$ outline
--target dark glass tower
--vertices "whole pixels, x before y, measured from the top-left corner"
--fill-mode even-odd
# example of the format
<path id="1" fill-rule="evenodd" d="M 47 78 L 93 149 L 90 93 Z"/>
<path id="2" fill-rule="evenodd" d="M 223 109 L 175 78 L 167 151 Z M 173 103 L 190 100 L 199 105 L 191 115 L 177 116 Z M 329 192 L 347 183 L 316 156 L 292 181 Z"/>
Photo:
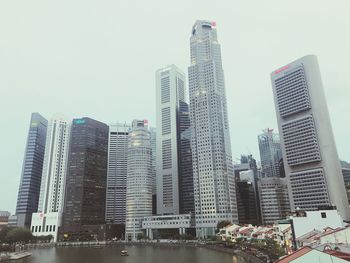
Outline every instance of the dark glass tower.
<path id="1" fill-rule="evenodd" d="M 32 213 L 37 212 L 39 199 L 42 173 L 44 156 L 45 150 L 46 136 L 48 121 L 38 113 L 32 113 L 25 152 L 21 179 L 19 189 L 16 209 L 17 221 L 17 226 L 30 228 Z"/>
<path id="2" fill-rule="evenodd" d="M 105 124 L 89 118 L 84 118 L 80 119 L 74 119 L 72 125 L 69 150 L 66 185 L 66 193 L 63 220 L 63 226 L 66 227 L 84 225 L 90 225 L 105 224 L 105 218 L 106 191 L 107 171 L 108 147 L 108 139 L 109 127 Z"/>
<path id="3" fill-rule="evenodd" d="M 177 131 L 178 139 L 177 137 L 178 149 L 178 155 L 179 187 L 179 206 L 181 214 L 192 213 L 194 214 L 195 210 L 194 208 L 193 177 L 192 159 L 191 144 L 191 135 L 189 113 L 188 104 L 180 100 L 179 105 L 177 120 L 178 124 L 177 126 L 178 132 Z"/>

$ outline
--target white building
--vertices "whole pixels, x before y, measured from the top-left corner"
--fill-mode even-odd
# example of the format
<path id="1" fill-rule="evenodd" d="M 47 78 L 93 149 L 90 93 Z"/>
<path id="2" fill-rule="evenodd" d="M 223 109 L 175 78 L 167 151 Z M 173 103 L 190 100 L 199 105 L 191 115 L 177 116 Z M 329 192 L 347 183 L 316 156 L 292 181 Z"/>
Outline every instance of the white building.
<path id="1" fill-rule="evenodd" d="M 188 105 L 185 98 L 185 76 L 183 72 L 174 65 L 159 69 L 156 73 L 156 102 L 157 124 L 157 167 L 156 172 L 157 176 L 157 214 L 162 215 L 176 214 L 194 212 L 193 187 L 192 160 L 190 145 L 190 140 L 188 140 L 183 135 L 189 128 L 189 120 Z"/>
<path id="2" fill-rule="evenodd" d="M 39 204 L 37 213 L 32 213 L 32 219 L 31 228 L 33 235 L 38 236 L 51 234 L 54 239 L 54 243 L 57 239 L 58 227 L 61 226 L 61 220 L 64 203 L 66 176 L 66 169 L 69 146 L 70 126 L 70 121 L 58 115 L 53 117 L 49 123 L 45 148 L 45 152 L 42 179 L 41 183 Z"/>
<path id="3" fill-rule="evenodd" d="M 191 65 L 188 69 L 189 75 L 190 109 L 190 114 L 192 134 L 192 144 L 194 193 L 197 236 L 203 237 L 215 235 L 215 229 L 218 222 L 224 220 L 229 220 L 233 222 L 238 222 L 238 216 L 236 202 L 236 195 L 231 150 L 225 90 L 224 73 L 222 67 L 220 45 L 217 39 L 216 23 L 212 21 L 206 21 L 200 20 L 195 22 L 190 39 L 191 51 Z"/>
<path id="4" fill-rule="evenodd" d="M 146 232 L 146 236 L 151 239 L 153 239 L 153 231 L 155 230 L 170 229 L 178 229 L 179 231 L 179 235 L 183 235 L 186 234 L 186 229 L 193 227 L 191 218 L 191 214 L 183 214 L 179 215 L 166 215 L 156 216 L 144 217 L 142 221 L 142 227 Z"/>
<path id="5" fill-rule="evenodd" d="M 125 224 L 126 204 L 127 157 L 128 141 L 128 136 L 131 129 L 131 126 L 124 123 L 117 123 L 109 125 L 109 135 L 108 158 L 107 186 L 106 197 L 106 219 L 107 223 L 121 224 Z"/>
<path id="6" fill-rule="evenodd" d="M 292 220 L 295 234 L 296 239 L 297 238 L 313 230 L 317 230 L 322 231 L 326 228 L 329 227 L 334 229 L 339 227 L 343 227 L 344 225 L 342 218 L 337 210 L 320 210 L 318 211 L 310 211 L 302 212 L 302 216 L 298 215 L 293 215 L 288 217 L 288 219 Z"/>
<path id="7" fill-rule="evenodd" d="M 285 170 L 288 181 L 292 210 L 299 208 L 303 210 L 317 210 L 318 207 L 335 205 L 345 221 L 350 219 L 350 211 L 344 185 L 338 156 L 335 144 L 319 68 L 316 56 L 308 55 L 297 60 L 272 72 L 271 75 L 277 118 L 279 127 Z"/>
<path id="8" fill-rule="evenodd" d="M 128 145 L 127 174 L 126 205 L 126 211 L 125 236 L 126 240 L 137 240 L 138 234 L 142 234 L 142 218 L 152 215 L 152 173 L 150 133 L 148 130 L 148 121 L 146 120 L 138 121 L 140 120 L 134 120 L 132 124 L 132 129 L 129 133 Z"/>

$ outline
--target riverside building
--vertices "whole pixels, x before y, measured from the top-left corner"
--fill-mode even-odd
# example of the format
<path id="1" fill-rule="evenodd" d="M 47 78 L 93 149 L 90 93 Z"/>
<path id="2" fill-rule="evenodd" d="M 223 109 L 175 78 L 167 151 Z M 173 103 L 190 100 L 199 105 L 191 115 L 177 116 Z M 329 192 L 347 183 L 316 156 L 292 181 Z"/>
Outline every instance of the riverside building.
<path id="1" fill-rule="evenodd" d="M 175 215 L 194 212 L 193 183 L 192 158 L 190 144 L 190 132 L 189 128 L 190 124 L 188 106 L 185 97 L 185 76 L 183 72 L 174 65 L 159 69 L 156 73 L 156 97 L 157 127 L 156 146 L 157 144 L 157 166 L 156 170 L 157 192 L 157 214 L 162 215 Z"/>
<path id="2" fill-rule="evenodd" d="M 109 126 L 109 134 L 108 157 L 107 189 L 106 194 L 106 222 L 116 224 L 125 224 L 126 204 L 126 195 L 127 173 L 127 162 L 128 140 L 129 133 L 131 129 L 131 125 L 124 123 L 116 123 Z"/>
<path id="3" fill-rule="evenodd" d="M 48 121 L 38 113 L 32 113 L 30 123 L 25 152 L 23 164 L 22 173 L 18 194 L 16 210 L 17 226 L 30 228 L 31 223 L 32 213 L 37 212 L 38 207 L 43 166 L 45 149 L 46 137 Z"/>
<path id="4" fill-rule="evenodd" d="M 61 224 L 65 192 L 66 174 L 68 150 L 69 145 L 70 121 L 59 115 L 55 115 L 50 121 L 47 131 L 43 170 L 40 191 L 40 195 L 38 208 L 38 212 L 32 214 L 31 230 L 34 236 L 47 235 L 52 235 L 55 243 L 57 239 L 58 228 Z"/>
<path id="5" fill-rule="evenodd" d="M 90 118 L 85 118 L 74 119 L 71 128 L 65 192 L 65 201 L 63 217 L 63 232 L 67 235 L 79 235 L 81 231 L 81 226 L 96 225 L 101 225 L 105 223 L 105 211 L 106 193 L 107 171 L 108 147 L 108 137 L 109 129 L 108 125 Z"/>
<path id="6" fill-rule="evenodd" d="M 125 235 L 126 240 L 137 240 L 138 236 L 142 234 L 142 219 L 148 216 L 152 216 L 152 177 L 151 142 L 150 133 L 148 129 L 148 120 L 134 120 L 132 124 L 132 129 L 129 133 L 128 141 L 127 164 L 126 212 Z"/>
<path id="7" fill-rule="evenodd" d="M 280 132 L 285 171 L 288 182 L 292 210 L 300 209 L 305 211 L 316 210 L 320 207 L 335 206 L 345 221 L 350 219 L 350 212 L 339 160 L 334 139 L 317 59 L 315 55 L 307 55 L 272 72 L 271 76 L 277 119 Z"/>
<path id="8" fill-rule="evenodd" d="M 225 91 L 224 74 L 222 66 L 220 45 L 217 39 L 216 23 L 212 21 L 197 20 L 192 28 L 190 42 L 191 64 L 188 69 L 189 81 L 190 107 L 191 133 L 191 140 L 193 163 L 194 198 L 195 202 L 195 218 L 197 237 L 203 237 L 214 236 L 217 223 L 223 220 L 228 220 L 237 224 L 238 218 L 234 174 L 233 169 L 227 110 L 227 105 Z"/>

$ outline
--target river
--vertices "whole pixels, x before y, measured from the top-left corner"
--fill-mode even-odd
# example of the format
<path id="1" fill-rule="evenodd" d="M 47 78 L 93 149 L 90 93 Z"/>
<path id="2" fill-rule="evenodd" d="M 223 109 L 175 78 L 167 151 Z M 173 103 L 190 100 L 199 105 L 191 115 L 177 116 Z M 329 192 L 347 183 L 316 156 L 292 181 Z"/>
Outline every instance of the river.
<path id="1" fill-rule="evenodd" d="M 224 263 L 242 263 L 247 262 L 242 259 L 231 255 L 227 253 L 220 252 L 204 248 L 186 247 L 169 247 L 147 246 L 121 245 L 117 245 L 119 246 L 96 248 L 86 247 L 39 248 L 31 250 L 32 255 L 33 256 L 16 261 L 18 263 L 115 263 L 119 262 L 132 263 L 213 263 L 217 262 Z M 120 251 L 124 249 L 128 250 L 129 256 L 120 257 Z"/>

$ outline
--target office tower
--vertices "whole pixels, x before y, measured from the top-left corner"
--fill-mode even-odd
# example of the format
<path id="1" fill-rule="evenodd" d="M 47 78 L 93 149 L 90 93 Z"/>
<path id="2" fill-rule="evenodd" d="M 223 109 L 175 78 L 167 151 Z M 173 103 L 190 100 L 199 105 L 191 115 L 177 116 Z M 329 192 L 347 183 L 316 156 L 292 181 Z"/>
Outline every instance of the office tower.
<path id="1" fill-rule="evenodd" d="M 73 226 L 105 224 L 105 218 L 106 189 L 107 175 L 108 145 L 108 140 L 109 126 L 103 123 L 89 118 L 85 118 L 74 119 L 71 127 L 68 160 L 65 195 L 65 202 L 63 218 L 63 226 L 69 228 L 74 232 Z"/>
<path id="2" fill-rule="evenodd" d="M 260 201 L 261 216 L 263 224 L 273 224 L 277 220 L 286 218 L 288 212 L 290 212 L 290 207 L 288 191 L 287 182 L 285 178 L 271 177 L 260 178 L 257 184 L 258 184 L 259 197 Z"/>
<path id="3" fill-rule="evenodd" d="M 156 147 L 156 128 L 152 127 L 149 127 L 150 134 L 151 152 L 151 159 L 152 179 L 152 214 L 155 215 L 157 214 L 157 197 L 156 174 Z"/>
<path id="4" fill-rule="evenodd" d="M 292 209 L 315 210 L 320 207 L 335 205 L 344 220 L 350 220 L 350 212 L 339 161 L 322 84 L 319 68 L 316 56 L 308 55 L 297 60 L 272 72 L 271 76 L 277 117 L 279 127 L 285 170 L 288 180 Z"/>
<path id="5" fill-rule="evenodd" d="M 144 217 L 152 215 L 152 169 L 150 133 L 148 130 L 148 120 L 134 120 L 132 124 L 132 129 L 129 135 L 128 143 L 127 172 L 126 210 L 126 215 L 125 236 L 126 240 L 136 240 L 141 233 L 142 235 L 141 225 L 141 221 Z"/>
<path id="6" fill-rule="evenodd" d="M 273 132 L 273 129 L 267 129 L 263 131 L 263 134 L 258 135 L 258 141 L 260 154 L 262 171 L 265 175 L 265 177 L 280 177 L 280 169 L 279 165 L 281 161 L 282 157 L 282 152 L 279 138 L 278 134 Z"/>
<path id="7" fill-rule="evenodd" d="M 106 222 L 116 224 L 125 224 L 126 204 L 126 192 L 127 170 L 127 161 L 128 139 L 129 133 L 131 129 L 131 126 L 125 123 L 118 123 L 114 124 L 111 124 L 109 130 L 108 164 L 107 182 L 106 205 Z"/>
<path id="8" fill-rule="evenodd" d="M 259 209 L 257 197 L 257 191 L 255 181 L 254 170 L 248 170 L 246 171 L 242 171 L 239 173 L 239 177 L 236 183 L 237 203 L 238 214 L 239 224 L 250 224 L 257 225 L 260 223 L 259 216 Z"/>
<path id="9" fill-rule="evenodd" d="M 228 121 L 224 79 L 224 73 L 222 67 L 220 45 L 217 39 L 216 22 L 199 20 L 194 23 L 190 40 L 191 50 L 191 65 L 188 69 L 189 75 L 190 109 L 190 116 L 192 133 L 191 138 L 191 144 L 192 148 L 195 206 L 197 236 L 205 237 L 215 235 L 215 230 L 218 222 L 225 220 L 236 222 L 238 221 L 237 214 L 236 197 Z"/>
<path id="10" fill-rule="evenodd" d="M 190 123 L 189 119 L 188 106 L 185 100 L 185 76 L 174 64 L 161 69 L 156 72 L 156 90 L 157 136 L 157 213 L 161 215 L 167 215 L 194 212 L 193 189 L 192 162 L 192 158 L 190 146 L 190 133 L 189 129 Z"/>
<path id="11" fill-rule="evenodd" d="M 23 163 L 21 179 L 18 194 L 16 210 L 17 224 L 20 227 L 25 227 L 30 228 L 32 213 L 36 212 L 38 208 L 39 197 L 40 193 L 40 185 L 41 181 L 44 157 L 45 149 L 47 127 L 48 121 L 38 113 L 32 113 L 30 123 Z"/>
<path id="12" fill-rule="evenodd" d="M 340 161 L 341 165 L 341 167 L 344 183 L 346 193 L 348 198 L 349 204 L 350 206 L 350 163 L 348 163 L 344 161 Z"/>
<path id="13" fill-rule="evenodd" d="M 44 161 L 42 177 L 40 191 L 40 195 L 38 208 L 38 212 L 32 214 L 31 228 L 33 235 L 37 236 L 50 234 L 54 237 L 54 241 L 57 241 L 57 235 L 58 227 L 61 226 L 61 221 L 63 209 L 65 192 L 66 171 L 69 141 L 70 127 L 70 122 L 61 116 L 55 115 L 50 121 L 48 126 L 46 139 Z"/>

